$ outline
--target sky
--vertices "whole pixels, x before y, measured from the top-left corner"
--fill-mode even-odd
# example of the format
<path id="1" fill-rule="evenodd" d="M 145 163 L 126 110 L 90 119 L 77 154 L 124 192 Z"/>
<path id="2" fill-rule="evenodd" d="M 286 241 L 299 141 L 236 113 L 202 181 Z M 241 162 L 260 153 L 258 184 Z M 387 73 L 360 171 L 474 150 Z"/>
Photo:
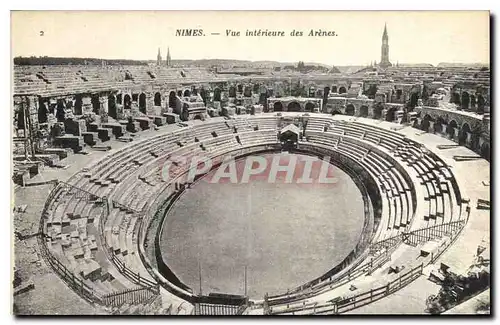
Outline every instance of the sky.
<path id="1" fill-rule="evenodd" d="M 391 63 L 430 63 L 435 65 L 441 62 L 468 63 L 489 63 L 489 11 L 357 11 L 152 11 L 12 11 L 11 16 L 11 56 L 91 57 L 109 59 L 155 60 L 159 47 L 164 58 L 169 46 L 172 59 L 233 59 L 257 61 L 264 60 L 287 62 L 306 61 L 338 66 L 349 65 L 365 65 L 375 60 L 380 62 L 383 27 L 387 23 Z M 257 29 L 285 32 L 284 37 L 245 36 L 245 31 Z M 202 29 L 204 36 L 196 37 L 175 36 L 177 29 Z M 335 31 L 336 36 L 306 36 L 312 30 Z M 226 36 L 226 30 L 241 31 L 241 36 Z M 304 36 L 290 36 L 293 30 L 303 31 Z"/>

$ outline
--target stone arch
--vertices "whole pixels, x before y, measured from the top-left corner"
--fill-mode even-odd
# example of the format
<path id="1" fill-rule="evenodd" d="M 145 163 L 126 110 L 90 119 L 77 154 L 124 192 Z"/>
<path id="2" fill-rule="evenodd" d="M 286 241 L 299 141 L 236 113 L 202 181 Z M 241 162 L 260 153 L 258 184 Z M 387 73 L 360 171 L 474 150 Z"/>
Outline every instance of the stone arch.
<path id="1" fill-rule="evenodd" d="M 461 128 L 459 133 L 458 140 L 458 144 L 464 146 L 466 145 L 467 135 L 467 133 L 471 133 L 471 129 L 468 123 L 464 123 Z"/>
<path id="2" fill-rule="evenodd" d="M 379 105 L 375 106 L 374 105 L 373 112 L 373 118 L 376 119 L 381 119 L 382 115 L 383 107 Z"/>
<path id="3" fill-rule="evenodd" d="M 461 108 L 464 109 L 469 109 L 470 98 L 468 92 L 464 92 L 466 91 L 462 92 L 461 103 Z"/>
<path id="4" fill-rule="evenodd" d="M 124 109 L 131 109 L 131 102 L 132 104 L 131 96 L 129 94 L 125 94 L 124 99 L 123 97 Z"/>
<path id="5" fill-rule="evenodd" d="M 139 109 L 143 114 L 147 114 L 146 93 L 141 93 L 138 98 Z"/>
<path id="6" fill-rule="evenodd" d="M 92 110 L 95 114 L 99 115 L 100 109 L 100 102 L 99 95 L 97 94 L 93 94 L 91 97 Z"/>
<path id="7" fill-rule="evenodd" d="M 364 105 L 363 104 L 360 108 L 360 117 L 368 117 L 369 113 L 369 110 L 368 106 Z"/>
<path id="8" fill-rule="evenodd" d="M 480 151 L 480 155 L 485 159 L 488 161 L 490 161 L 490 143 L 485 141 L 481 146 Z"/>
<path id="9" fill-rule="evenodd" d="M 484 114 L 485 101 L 484 97 L 480 94 L 477 97 L 477 113 L 480 114 Z"/>
<path id="10" fill-rule="evenodd" d="M 412 109 L 416 107 L 418 103 L 419 96 L 418 93 L 414 92 L 410 95 L 409 108 L 411 108 Z"/>
<path id="11" fill-rule="evenodd" d="M 456 104 L 459 105 L 460 105 L 460 97 L 459 93 L 456 92 L 452 93 L 452 95 L 451 102 Z"/>
<path id="12" fill-rule="evenodd" d="M 395 112 L 397 111 L 397 107 L 389 107 L 386 112 L 385 120 L 391 122 L 395 120 Z"/>
<path id="13" fill-rule="evenodd" d="M 176 108 L 176 106 L 177 96 L 175 91 L 170 91 L 169 96 L 169 101 L 168 99 L 169 107 L 172 108 Z"/>
<path id="14" fill-rule="evenodd" d="M 276 111 L 283 111 L 283 104 L 279 101 L 278 101 L 274 103 L 273 106 L 273 110 Z"/>
<path id="15" fill-rule="evenodd" d="M 345 113 L 346 115 L 353 116 L 355 115 L 355 108 L 353 104 L 349 104 L 346 106 Z"/>
<path id="16" fill-rule="evenodd" d="M 427 114 L 426 114 L 422 120 L 421 125 L 420 127 L 422 131 L 428 132 L 429 131 L 430 123 L 432 120 L 431 116 Z"/>
<path id="17" fill-rule="evenodd" d="M 132 93 L 132 101 L 137 103 L 138 102 L 139 94 L 137 93 Z"/>
<path id="18" fill-rule="evenodd" d="M 161 106 L 161 94 L 158 92 L 156 92 L 154 96 L 154 106 Z"/>
<path id="19" fill-rule="evenodd" d="M 341 94 L 346 93 L 347 91 L 345 87 L 343 86 L 342 86 L 338 89 L 338 93 Z"/>
<path id="20" fill-rule="evenodd" d="M 116 103 L 118 104 L 122 104 L 123 102 L 123 95 L 120 93 L 121 94 L 117 94 L 116 97 Z"/>
<path id="21" fill-rule="evenodd" d="M 77 94 L 76 96 L 75 94 L 75 98 L 74 113 L 76 115 L 82 115 L 83 113 L 83 99 L 81 94 Z"/>
<path id="22" fill-rule="evenodd" d="M 434 132 L 440 134 L 442 134 L 443 130 L 443 128 L 446 124 L 442 117 L 438 117 L 435 122 L 434 125 Z"/>
<path id="23" fill-rule="evenodd" d="M 403 93 L 402 89 L 397 89 L 396 92 L 396 100 L 401 100 L 402 95 Z"/>
<path id="24" fill-rule="evenodd" d="M 338 92 L 337 87 L 338 86 L 332 86 L 331 91 L 333 93 L 337 93 Z"/>
<path id="25" fill-rule="evenodd" d="M 243 93 L 243 85 L 239 84 L 237 86 L 237 92 L 239 93 Z"/>
<path id="26" fill-rule="evenodd" d="M 191 91 L 189 89 L 185 89 L 187 90 L 184 90 L 183 96 L 186 97 L 190 97 L 191 95 Z"/>
<path id="27" fill-rule="evenodd" d="M 330 87 L 326 86 L 328 87 L 324 87 L 323 92 L 323 110 L 326 106 L 328 101 L 328 99 L 330 92 Z"/>
<path id="28" fill-rule="evenodd" d="M 251 97 L 252 95 L 252 88 L 250 86 L 246 86 L 244 89 L 244 97 Z"/>
<path id="29" fill-rule="evenodd" d="M 48 110 L 45 104 L 41 98 L 39 98 L 38 109 L 38 122 L 41 123 L 47 123 L 48 121 L 47 114 L 48 116 Z"/>
<path id="30" fill-rule="evenodd" d="M 116 119 L 117 119 L 117 114 L 116 99 L 114 95 L 110 94 L 108 97 L 108 115 L 113 118 Z"/>
<path id="31" fill-rule="evenodd" d="M 298 112 L 302 111 L 301 105 L 296 101 L 291 101 L 287 106 L 287 111 L 292 112 Z"/>
<path id="32" fill-rule="evenodd" d="M 228 97 L 233 98 L 237 97 L 236 96 L 236 88 L 233 86 L 231 86 L 230 88 L 229 86 Z"/>
<path id="33" fill-rule="evenodd" d="M 469 97 L 470 97 L 470 109 L 475 109 L 476 107 L 476 98 L 475 96 L 471 94 Z"/>
<path id="34" fill-rule="evenodd" d="M 342 112 L 337 109 L 335 109 L 332 111 L 332 115 L 342 115 Z"/>
<path id="35" fill-rule="evenodd" d="M 214 91 L 214 99 L 212 100 L 217 101 L 221 101 L 221 90 L 219 88 L 215 88 Z"/>
<path id="36" fill-rule="evenodd" d="M 451 120 L 448 124 L 446 130 L 447 135 L 451 138 L 453 138 L 455 134 L 455 128 L 459 127 L 458 126 L 456 121 L 455 120 Z"/>
<path id="37" fill-rule="evenodd" d="M 305 111 L 309 112 L 313 112 L 315 107 L 317 106 L 315 104 L 311 102 L 307 102 L 305 106 Z"/>

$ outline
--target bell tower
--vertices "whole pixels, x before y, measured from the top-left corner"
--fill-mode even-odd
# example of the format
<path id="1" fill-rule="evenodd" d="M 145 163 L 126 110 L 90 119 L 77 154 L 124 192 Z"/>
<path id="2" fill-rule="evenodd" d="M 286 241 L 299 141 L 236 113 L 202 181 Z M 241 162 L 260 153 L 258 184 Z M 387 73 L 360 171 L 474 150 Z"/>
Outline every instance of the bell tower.
<path id="1" fill-rule="evenodd" d="M 381 60 L 379 66 L 384 69 L 388 67 L 393 66 L 392 65 L 389 60 L 389 49 L 388 38 L 387 27 L 385 23 L 382 39 L 381 54 Z"/>

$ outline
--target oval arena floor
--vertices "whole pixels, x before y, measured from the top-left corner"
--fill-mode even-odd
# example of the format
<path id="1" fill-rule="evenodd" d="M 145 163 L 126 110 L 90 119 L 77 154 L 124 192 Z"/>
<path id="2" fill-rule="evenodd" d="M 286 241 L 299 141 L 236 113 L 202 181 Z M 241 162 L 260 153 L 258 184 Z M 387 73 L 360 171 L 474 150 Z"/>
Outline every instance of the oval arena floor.
<path id="1" fill-rule="evenodd" d="M 328 175 L 336 180 L 331 184 L 299 184 L 295 181 L 284 183 L 284 173 L 278 173 L 276 183 L 269 183 L 265 170 L 262 177 L 251 178 L 248 183 L 212 182 L 215 170 L 211 171 L 184 193 L 167 214 L 161 238 L 161 247 L 164 260 L 180 280 L 196 292 L 200 291 L 200 273 L 202 293 L 219 292 L 244 295 L 245 265 L 247 269 L 247 291 L 250 298 L 260 299 L 267 293 L 282 292 L 301 285 L 325 273 L 343 260 L 355 246 L 361 234 L 364 215 L 363 200 L 360 191 L 350 176 L 336 166 L 329 165 Z M 311 174 L 316 176 L 319 166 L 314 165 Z M 264 154 L 268 161 L 274 154 Z M 242 160 L 237 160 L 236 165 L 240 169 Z M 299 167 L 302 156 L 297 154 Z"/>

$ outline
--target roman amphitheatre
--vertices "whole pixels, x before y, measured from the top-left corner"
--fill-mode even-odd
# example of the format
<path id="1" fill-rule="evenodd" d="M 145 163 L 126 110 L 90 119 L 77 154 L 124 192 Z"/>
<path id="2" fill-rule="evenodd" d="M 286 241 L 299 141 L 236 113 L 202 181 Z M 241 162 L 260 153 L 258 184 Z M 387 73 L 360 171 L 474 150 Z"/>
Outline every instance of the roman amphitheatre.
<path id="1" fill-rule="evenodd" d="M 383 50 L 380 65 L 307 71 L 245 67 L 213 68 L 178 66 L 158 53 L 157 64 L 121 65 L 95 61 L 80 65 L 14 65 L 13 116 L 13 233 L 14 249 L 13 302 L 15 314 L 214 315 L 296 315 L 464 313 L 468 302 L 489 299 L 490 181 L 490 73 L 488 65 L 391 65 Z M 328 168 L 337 180 L 332 184 L 271 183 L 263 179 L 238 184 L 208 181 L 228 156 L 238 163 L 256 155 L 268 160 L 281 156 L 285 165 L 290 159 L 327 158 Z M 185 179 L 193 166 L 181 163 L 197 156 L 208 157 L 214 166 L 191 181 Z M 161 177 L 166 160 L 176 168 L 169 179 Z M 445 284 L 452 295 L 443 299 Z"/>

